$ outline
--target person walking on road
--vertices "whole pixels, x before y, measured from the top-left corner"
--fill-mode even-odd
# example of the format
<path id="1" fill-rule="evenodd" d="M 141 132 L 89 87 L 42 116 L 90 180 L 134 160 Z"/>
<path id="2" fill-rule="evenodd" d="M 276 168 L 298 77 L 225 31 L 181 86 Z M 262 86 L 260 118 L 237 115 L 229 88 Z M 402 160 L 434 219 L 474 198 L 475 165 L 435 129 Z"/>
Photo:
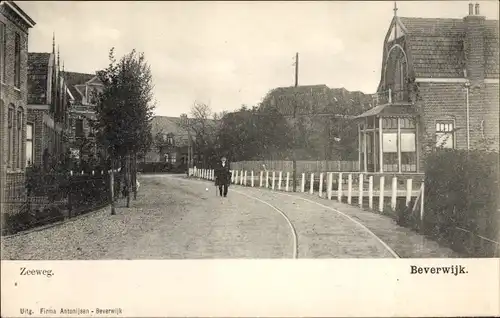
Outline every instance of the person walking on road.
<path id="1" fill-rule="evenodd" d="M 222 157 L 220 162 L 217 166 L 215 170 L 215 186 L 219 187 L 219 191 L 221 198 L 222 196 L 226 197 L 228 193 L 228 188 L 231 181 L 231 174 L 229 164 L 226 159 L 226 157 Z"/>

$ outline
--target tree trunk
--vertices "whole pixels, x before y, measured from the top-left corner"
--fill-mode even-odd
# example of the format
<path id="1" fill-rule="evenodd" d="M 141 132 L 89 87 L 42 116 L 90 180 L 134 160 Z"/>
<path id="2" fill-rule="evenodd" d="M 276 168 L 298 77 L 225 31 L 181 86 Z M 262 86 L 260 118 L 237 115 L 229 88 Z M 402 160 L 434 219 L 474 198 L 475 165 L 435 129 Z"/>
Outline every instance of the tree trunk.
<path id="1" fill-rule="evenodd" d="M 110 187 L 111 211 L 111 215 L 115 215 L 116 214 L 115 210 L 115 206 L 114 201 L 115 201 L 114 196 L 114 161 L 112 157 L 111 160 L 111 167 L 110 176 L 109 181 L 110 179 Z"/>
<path id="2" fill-rule="evenodd" d="M 130 172 L 130 154 L 127 154 L 126 158 L 125 169 L 125 185 L 127 200 L 127 208 L 131 207 L 130 206 L 130 187 L 131 184 L 130 179 L 131 179 Z"/>
<path id="3" fill-rule="evenodd" d="M 132 187 L 134 196 L 134 200 L 137 200 L 137 156 L 136 152 L 133 156 L 132 169 Z"/>

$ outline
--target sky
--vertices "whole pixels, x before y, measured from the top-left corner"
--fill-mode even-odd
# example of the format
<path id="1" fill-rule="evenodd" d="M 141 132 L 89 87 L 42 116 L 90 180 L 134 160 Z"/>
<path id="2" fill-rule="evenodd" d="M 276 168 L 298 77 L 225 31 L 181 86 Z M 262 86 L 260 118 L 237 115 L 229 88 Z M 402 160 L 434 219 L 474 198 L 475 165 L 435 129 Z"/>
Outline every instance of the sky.
<path id="1" fill-rule="evenodd" d="M 90 1 L 23 1 L 17 3 L 36 23 L 29 36 L 29 52 L 51 52 L 53 32 L 67 71 L 91 73 L 108 65 L 108 52 L 113 46 L 118 58 L 135 49 L 144 53 L 152 71 L 156 104 L 155 115 L 174 116 L 189 112 L 195 101 L 206 103 L 216 112 L 236 110 L 243 104 L 250 106 L 257 105 L 272 88 L 294 85 L 295 77 L 294 61 L 295 53 L 299 53 L 299 85 L 325 84 L 332 88 L 345 88 L 351 91 L 375 93 L 380 77 L 383 41 L 394 13 L 394 1 L 316 1 L 217 2 L 129 1 L 120 2 Z M 462 18 L 468 13 L 468 1 L 397 1 L 398 15 L 407 17 Z M 498 19 L 499 11 L 498 1 L 479 1 L 481 13 L 489 19 Z"/>

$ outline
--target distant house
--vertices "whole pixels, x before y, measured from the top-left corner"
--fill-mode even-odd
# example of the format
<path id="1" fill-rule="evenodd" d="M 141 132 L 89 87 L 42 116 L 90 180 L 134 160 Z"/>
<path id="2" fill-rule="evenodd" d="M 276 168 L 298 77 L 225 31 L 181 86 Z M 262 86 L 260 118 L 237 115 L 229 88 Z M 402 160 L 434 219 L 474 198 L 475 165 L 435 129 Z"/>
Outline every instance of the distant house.
<path id="1" fill-rule="evenodd" d="M 410 18 L 394 16 L 388 30 L 384 43 L 381 78 L 377 93 L 378 105 L 358 117 L 360 130 L 359 157 L 361 169 L 370 172 L 423 172 L 423 153 L 434 146 L 458 149 L 467 149 L 479 147 L 482 141 L 490 140 L 494 149 L 499 150 L 499 20 L 487 20 L 479 13 L 479 5 L 469 4 L 469 15 L 462 19 Z"/>
<path id="2" fill-rule="evenodd" d="M 28 66 L 28 45 L 29 29 L 34 27 L 35 23 L 21 8 L 12 1 L 0 1 L 0 8 L 0 212 L 3 221 L 4 214 L 20 209 L 25 197 L 24 188 L 26 160 L 26 121 L 28 94 L 27 70 Z"/>
<path id="3" fill-rule="evenodd" d="M 202 125 L 206 125 L 210 127 L 214 125 L 215 121 L 211 119 L 199 120 L 187 117 L 187 115 L 183 115 L 179 117 L 154 116 L 152 120 L 152 126 L 151 130 L 153 138 L 153 144 L 150 150 L 146 155 L 144 159 L 145 162 L 167 162 L 175 166 L 188 165 L 191 158 L 191 165 L 195 165 L 204 160 L 203 154 L 199 153 L 196 144 L 196 130 Z M 191 126 L 191 129 L 186 128 Z"/>
<path id="4" fill-rule="evenodd" d="M 72 152 L 80 156 L 91 155 L 95 155 L 97 151 L 95 140 L 95 135 L 92 129 L 91 123 L 96 120 L 96 94 L 102 91 L 103 85 L 95 74 L 91 74 L 72 72 L 64 72 L 64 76 L 67 82 L 70 106 L 69 111 L 69 141 Z"/>
<path id="5" fill-rule="evenodd" d="M 187 123 L 187 117 L 179 117 L 153 116 L 151 130 L 153 138 L 153 144 L 150 151 L 146 155 L 144 159 L 147 162 L 166 162 L 177 165 L 187 164 L 188 160 L 189 133 L 188 132 L 185 125 L 182 125 L 182 120 Z"/>
<path id="6" fill-rule="evenodd" d="M 59 62 L 59 55 L 56 59 L 55 48 L 55 43 L 53 43 L 53 53 L 28 53 L 28 108 L 26 150 L 26 164 L 40 166 L 49 160 L 48 154 L 57 158 L 65 151 L 65 141 L 68 136 L 68 97 L 67 88 Z"/>

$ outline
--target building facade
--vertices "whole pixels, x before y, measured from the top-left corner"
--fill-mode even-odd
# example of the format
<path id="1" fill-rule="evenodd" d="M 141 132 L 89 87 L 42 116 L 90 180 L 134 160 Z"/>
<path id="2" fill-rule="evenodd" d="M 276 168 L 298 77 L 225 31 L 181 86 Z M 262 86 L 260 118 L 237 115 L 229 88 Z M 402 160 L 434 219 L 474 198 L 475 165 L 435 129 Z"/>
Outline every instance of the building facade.
<path id="1" fill-rule="evenodd" d="M 0 211 L 3 217 L 4 213 L 9 213 L 14 209 L 20 208 L 15 203 L 24 201 L 22 197 L 24 193 L 25 163 L 26 116 L 27 112 L 27 70 L 29 29 L 34 27 L 35 23 L 23 10 L 12 1 L 0 1 L 0 8 L 0 119 L 1 123 L 0 140 Z"/>
<path id="2" fill-rule="evenodd" d="M 179 165 L 187 165 L 188 161 L 190 145 L 189 139 L 191 136 L 186 128 L 186 124 L 189 119 L 185 115 L 179 117 L 157 116 L 153 117 L 151 125 L 151 131 L 153 139 L 153 143 L 150 151 L 146 153 L 144 160 L 146 162 L 165 162 L 176 166 Z"/>
<path id="3" fill-rule="evenodd" d="M 91 74 L 72 72 L 64 72 L 63 77 L 65 78 L 68 89 L 69 111 L 68 115 L 69 127 L 68 131 L 69 135 L 68 140 L 70 149 L 76 158 L 83 159 L 90 155 L 95 156 L 98 151 L 96 144 L 95 135 L 92 129 L 92 122 L 96 120 L 96 95 L 103 90 L 103 85 L 95 74 Z"/>
<path id="4" fill-rule="evenodd" d="M 28 58 L 28 109 L 26 143 L 26 163 L 29 167 L 30 165 L 48 168 L 52 160 L 58 160 L 64 154 L 66 143 L 68 136 L 68 91 L 60 64 L 59 53 L 56 59 L 55 48 L 54 42 L 52 53 L 29 53 Z"/>
<path id="5" fill-rule="evenodd" d="M 358 116 L 359 124 L 359 157 L 361 170 L 371 172 L 423 172 L 423 161 L 425 153 L 436 147 L 459 149 L 470 149 L 488 147 L 493 150 L 499 150 L 499 28 L 498 20 L 487 20 L 480 13 L 479 5 L 469 4 L 469 14 L 462 19 L 439 19 L 398 17 L 395 13 L 385 39 L 381 77 L 377 93 L 377 106 Z"/>

